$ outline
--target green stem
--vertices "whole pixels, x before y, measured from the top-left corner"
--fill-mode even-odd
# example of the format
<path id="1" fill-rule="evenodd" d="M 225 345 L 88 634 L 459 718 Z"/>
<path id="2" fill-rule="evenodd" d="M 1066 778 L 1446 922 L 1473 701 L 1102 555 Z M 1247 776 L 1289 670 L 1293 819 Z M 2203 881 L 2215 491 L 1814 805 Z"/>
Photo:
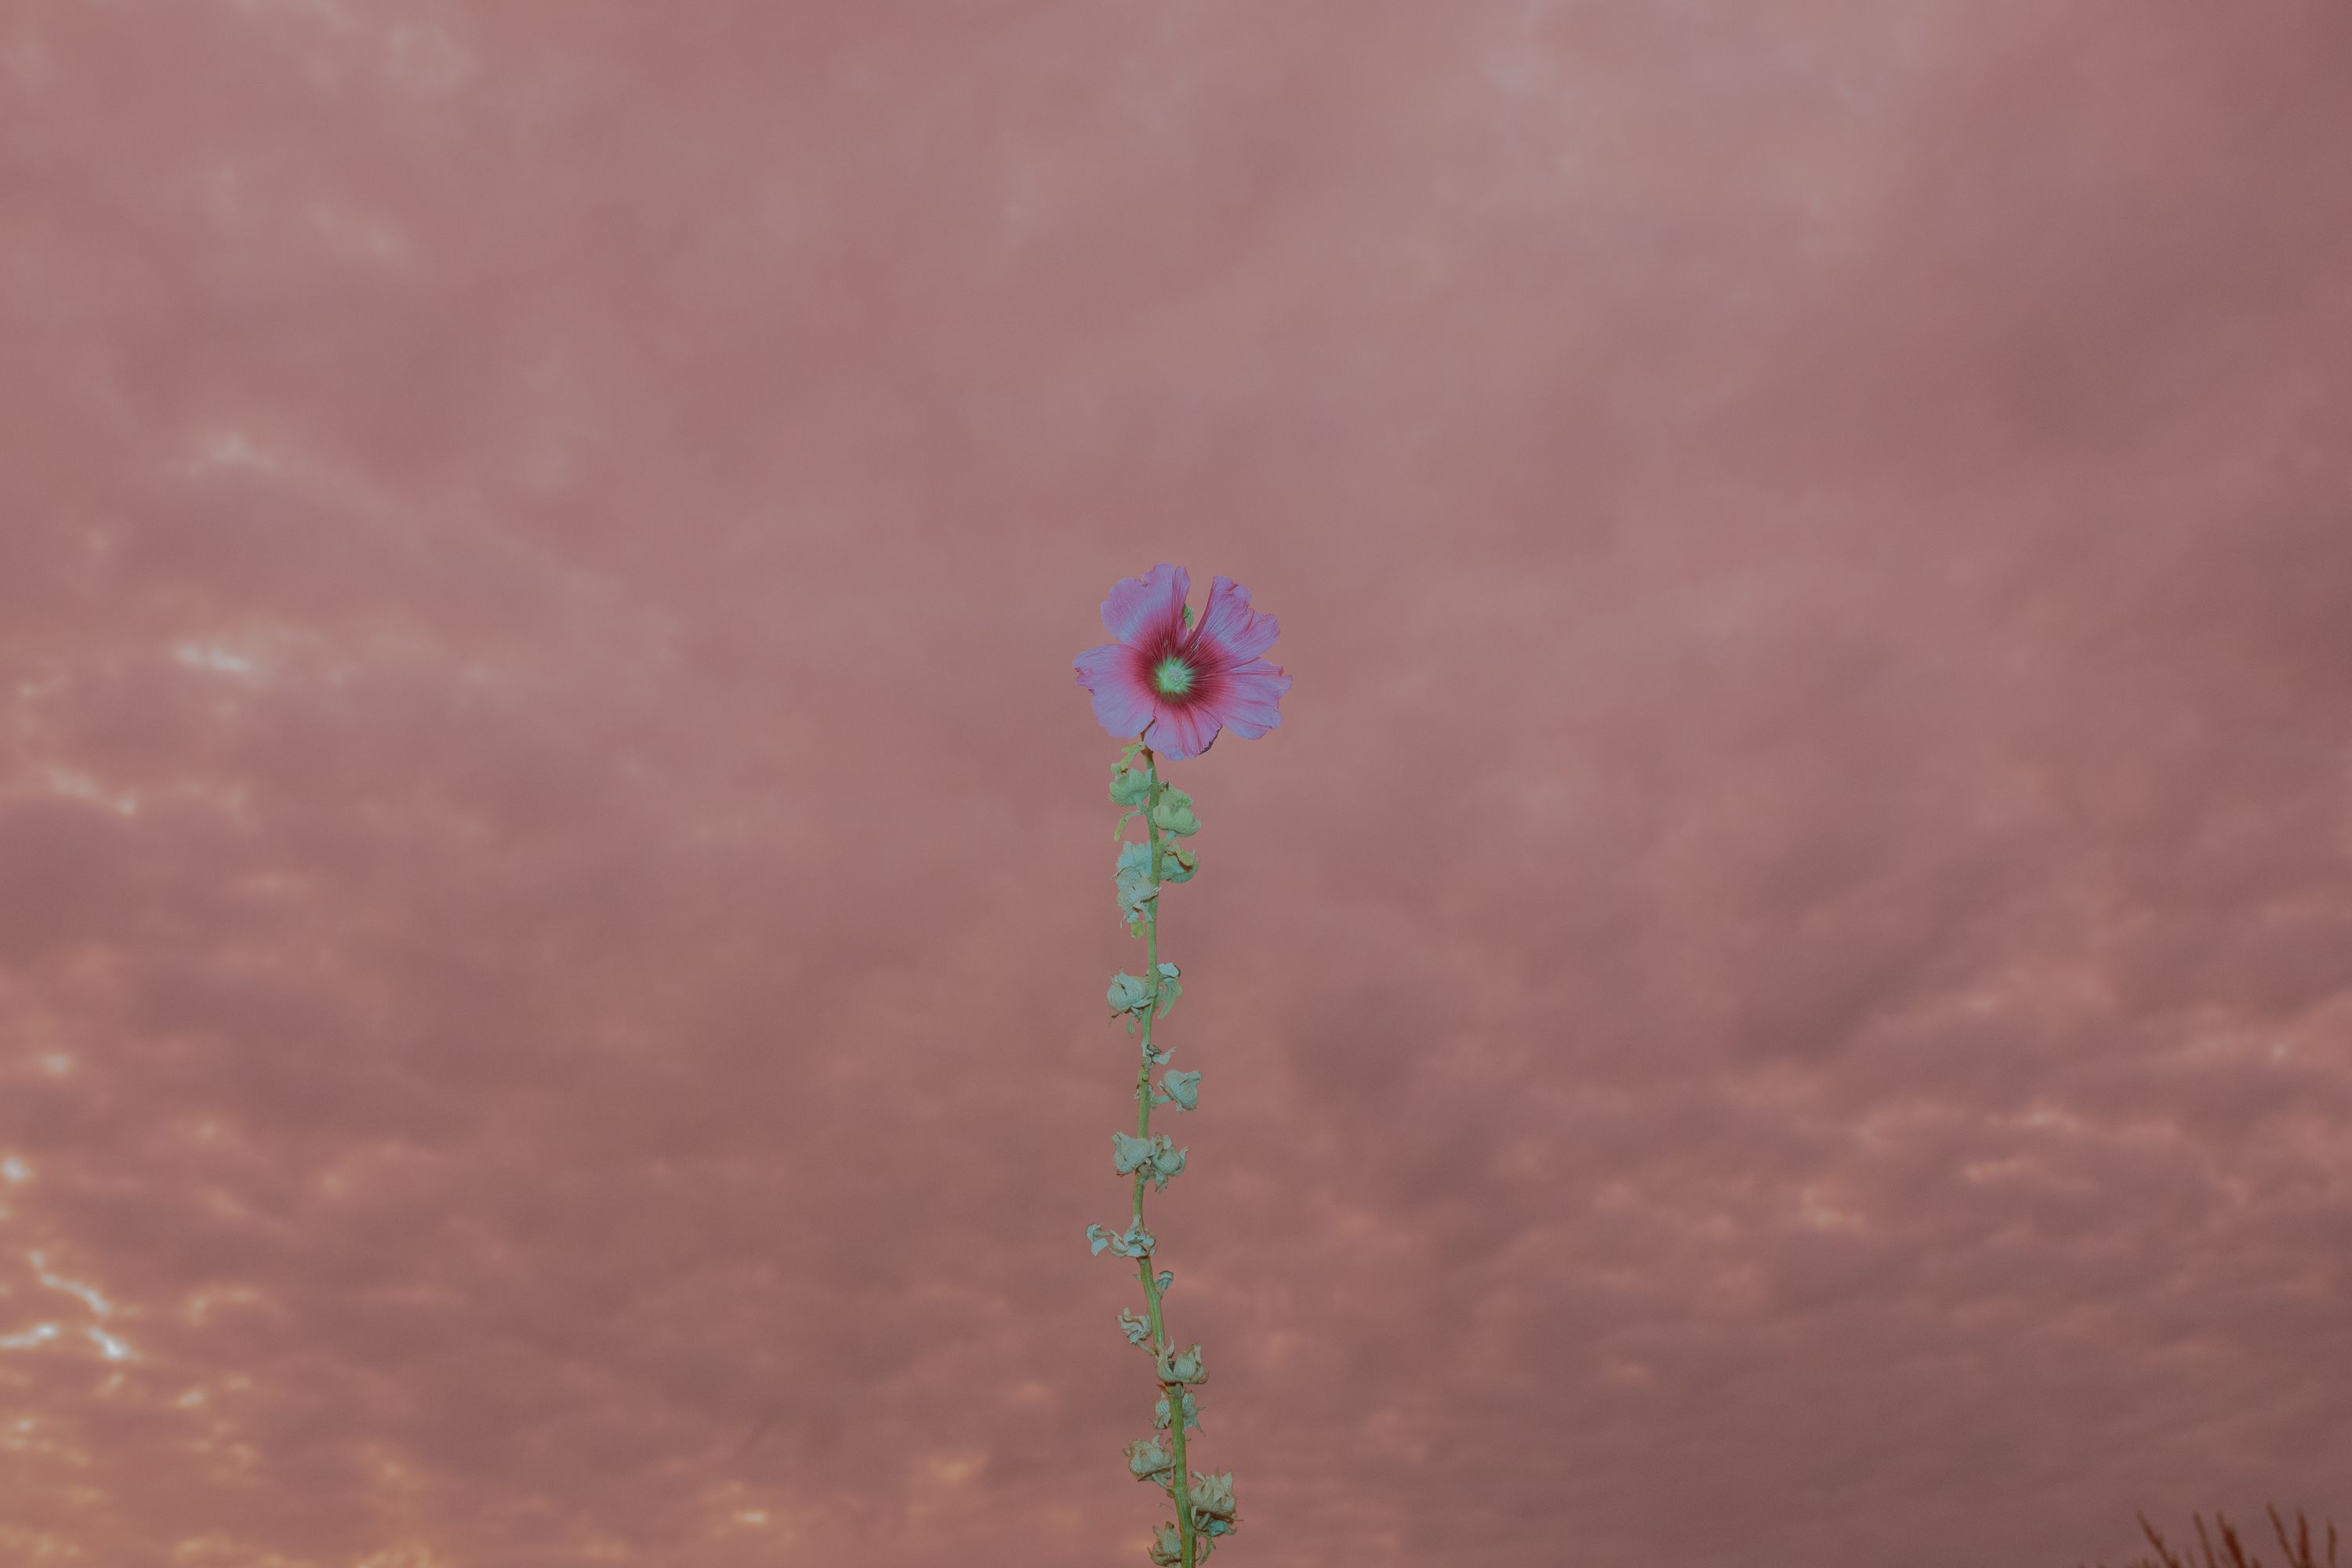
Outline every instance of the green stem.
<path id="1" fill-rule="evenodd" d="M 1171 1492 L 1177 1504 L 1181 1545 L 1181 1568 L 1194 1568 L 1194 1528 L 1190 1510 L 1182 1383 L 1166 1383 L 1161 1385 L 1170 1406 L 1173 1439 L 1174 1485 Z M 1157 959 L 1158 897 L 1147 901 L 1150 911 L 1146 920 L 1147 973 L 1151 989 L 1151 1005 L 1143 1015 L 1140 1035 L 1142 1057 L 1138 1083 L 1138 1138 L 1150 1141 L 1151 1034 L 1162 979 Z M 1150 860 L 1150 881 L 1156 889 L 1160 884 L 1161 832 L 1151 815 L 1164 786 L 1157 774 L 1155 754 L 1147 747 L 1141 751 L 1151 781 L 1145 816 L 1151 850 Z M 1160 1352 L 1173 1349 L 1164 1326 L 1162 1302 L 1155 1276 L 1156 1252 L 1137 1260 L 1150 1311 L 1150 1328 Z M 1133 1193 L 1133 1222 L 1141 1227 L 1147 1172 L 1139 1167 Z"/>

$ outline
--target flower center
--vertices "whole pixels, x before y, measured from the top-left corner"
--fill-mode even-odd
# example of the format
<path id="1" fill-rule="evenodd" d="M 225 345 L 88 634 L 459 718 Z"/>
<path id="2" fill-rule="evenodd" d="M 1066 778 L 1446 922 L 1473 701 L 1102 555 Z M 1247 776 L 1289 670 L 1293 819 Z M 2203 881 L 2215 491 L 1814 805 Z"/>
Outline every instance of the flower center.
<path id="1" fill-rule="evenodd" d="M 1161 695 L 1181 696 L 1192 689 L 1195 672 L 1182 659 L 1171 656 L 1162 660 L 1155 668 L 1153 676 L 1154 682 Z"/>

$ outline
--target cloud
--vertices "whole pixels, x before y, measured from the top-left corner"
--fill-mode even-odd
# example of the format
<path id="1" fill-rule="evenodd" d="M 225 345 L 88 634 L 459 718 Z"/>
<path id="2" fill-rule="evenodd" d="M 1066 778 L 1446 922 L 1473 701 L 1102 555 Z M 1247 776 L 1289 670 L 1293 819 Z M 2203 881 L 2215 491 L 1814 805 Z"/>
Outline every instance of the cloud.
<path id="1" fill-rule="evenodd" d="M 1057 6 L 667 16 L 607 4 L 478 10 L 231 5 L 146 18 L 37 5 L 0 29 L 23 196 L 8 216 L 0 562 L 0 1379 L 3 1555 L 157 1565 L 1093 1562 L 1157 1520 L 1115 1458 L 1150 1418 L 1146 1366 L 1113 1327 L 1136 1282 L 1081 1234 L 1128 1217 L 1107 1134 L 1131 1122 L 1131 1044 L 1097 1009 L 1120 966 L 1100 734 L 1067 672 L 1108 584 L 1163 558 L 1240 578 L 1283 624 L 1284 724 L 1183 766 L 1205 826 L 1161 936 L 1187 986 L 1161 1037 L 1202 1079 L 1182 1177 L 1151 1199 L 1178 1340 L 1208 1347 L 1198 1467 L 1235 1470 L 1248 1550 L 1299 1563 L 1987 1562 L 2032 1551 L 2127 1557 L 2132 1511 L 2334 1503 L 2326 1443 L 2346 1274 L 2348 763 L 2346 205 L 2329 183 L 2346 23 L 2333 11 L 2218 21 L 2202 6 L 1470 7 L 1386 14 Z"/>

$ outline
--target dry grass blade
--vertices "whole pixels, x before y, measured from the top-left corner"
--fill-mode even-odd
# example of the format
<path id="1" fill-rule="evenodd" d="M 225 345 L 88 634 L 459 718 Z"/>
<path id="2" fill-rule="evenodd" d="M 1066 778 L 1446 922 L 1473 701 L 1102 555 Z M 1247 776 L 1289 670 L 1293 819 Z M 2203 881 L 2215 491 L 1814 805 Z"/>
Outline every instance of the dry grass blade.
<path id="1" fill-rule="evenodd" d="M 2143 1530 L 2157 1548 L 2163 1568 L 2185 1568 L 2179 1559 L 2173 1555 L 2166 1545 L 2162 1536 L 2146 1518 L 2136 1510 L 2136 1515 L 2142 1526 Z"/>
<path id="2" fill-rule="evenodd" d="M 2336 1568 L 2337 1531 L 2332 1521 L 2327 1523 L 2327 1556 L 2324 1565 L 2314 1556 L 2308 1522 L 2299 1508 L 2297 1538 L 2291 1542 L 2275 1505 L 2266 1504 L 2285 1558 L 2285 1568 Z M 2218 1558 L 2200 1514 L 2192 1516 L 2204 1560 L 2200 1568 L 2263 1568 L 2260 1558 L 2248 1556 L 2233 1527 L 2218 1510 L 2215 1518 L 2227 1559 Z M 2137 1510 L 2136 1517 L 2158 1554 L 2155 1561 L 2143 1557 L 2125 1568 L 2193 1568 L 2172 1552 L 2160 1532 Z"/>

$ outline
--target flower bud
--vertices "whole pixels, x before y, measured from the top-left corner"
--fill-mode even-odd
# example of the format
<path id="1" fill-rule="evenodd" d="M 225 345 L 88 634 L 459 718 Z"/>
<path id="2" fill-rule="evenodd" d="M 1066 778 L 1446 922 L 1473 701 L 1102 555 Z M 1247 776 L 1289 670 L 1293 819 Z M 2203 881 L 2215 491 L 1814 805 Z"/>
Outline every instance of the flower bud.
<path id="1" fill-rule="evenodd" d="M 1185 1352 L 1172 1353 L 1169 1348 L 1164 1347 L 1158 1351 L 1155 1360 L 1161 1383 L 1205 1384 L 1206 1379 L 1201 1344 L 1195 1343 Z"/>
<path id="2" fill-rule="evenodd" d="M 1164 1479 L 1163 1484 L 1172 1482 L 1173 1468 L 1172 1456 L 1161 1447 L 1155 1437 L 1132 1440 L 1125 1450 L 1131 1472 L 1137 1479 Z"/>
<path id="3" fill-rule="evenodd" d="M 1192 797 L 1185 792 L 1171 786 L 1164 790 L 1160 799 L 1150 811 L 1150 820 L 1164 832 L 1186 837 L 1198 832 L 1201 825 L 1192 808 Z"/>
<path id="4" fill-rule="evenodd" d="M 1159 1133 L 1147 1139 L 1119 1131 L 1113 1131 L 1115 1173 L 1126 1175 L 1140 1168 L 1153 1180 L 1157 1188 L 1163 1190 L 1169 1181 L 1184 1168 L 1188 1151 L 1176 1149 L 1168 1134 Z"/>
<path id="5" fill-rule="evenodd" d="M 1202 1077 L 1201 1071 L 1169 1070 L 1162 1075 L 1161 1085 L 1167 1100 L 1175 1103 L 1181 1110 L 1188 1111 L 1197 1110 L 1199 1084 Z"/>
<path id="6" fill-rule="evenodd" d="M 1135 1258 L 1149 1256 L 1156 1244 L 1156 1237 L 1139 1224 L 1131 1225 L 1126 1233 L 1114 1236 L 1098 1224 L 1089 1224 L 1087 1230 L 1092 1254 L 1098 1256 L 1107 1247 L 1119 1257 Z"/>
<path id="7" fill-rule="evenodd" d="M 1125 1013 L 1139 1013 L 1149 1010 L 1152 1001 L 1150 985 L 1143 977 L 1122 973 L 1117 974 L 1107 993 L 1107 1002 L 1113 1016 Z"/>
<path id="8" fill-rule="evenodd" d="M 1113 1131 L 1115 1173 L 1127 1175 L 1150 1157 L 1153 1140 L 1134 1136 L 1121 1131 Z"/>
<path id="9" fill-rule="evenodd" d="M 1115 875 L 1115 883 L 1122 921 L 1140 921 L 1150 912 L 1146 906 L 1158 896 L 1160 890 L 1150 871 L 1150 846 L 1129 841 L 1119 850 Z"/>
<path id="10" fill-rule="evenodd" d="M 1145 804 L 1150 795 L 1151 781 L 1149 772 L 1120 764 L 1115 764 L 1109 790 L 1109 799 L 1114 805 L 1133 806 Z"/>
<path id="11" fill-rule="evenodd" d="M 1182 1394 L 1181 1400 L 1186 1430 L 1201 1430 L 1198 1419 L 1198 1407 L 1193 1394 L 1188 1390 Z M 1173 1417 L 1169 1401 L 1164 1393 L 1157 1402 L 1155 1407 L 1155 1427 L 1165 1429 L 1170 1426 Z"/>
<path id="12" fill-rule="evenodd" d="M 1213 1475 L 1194 1471 L 1189 1490 L 1195 1532 L 1214 1535 L 1232 1533 L 1236 1523 L 1233 1472 Z"/>

